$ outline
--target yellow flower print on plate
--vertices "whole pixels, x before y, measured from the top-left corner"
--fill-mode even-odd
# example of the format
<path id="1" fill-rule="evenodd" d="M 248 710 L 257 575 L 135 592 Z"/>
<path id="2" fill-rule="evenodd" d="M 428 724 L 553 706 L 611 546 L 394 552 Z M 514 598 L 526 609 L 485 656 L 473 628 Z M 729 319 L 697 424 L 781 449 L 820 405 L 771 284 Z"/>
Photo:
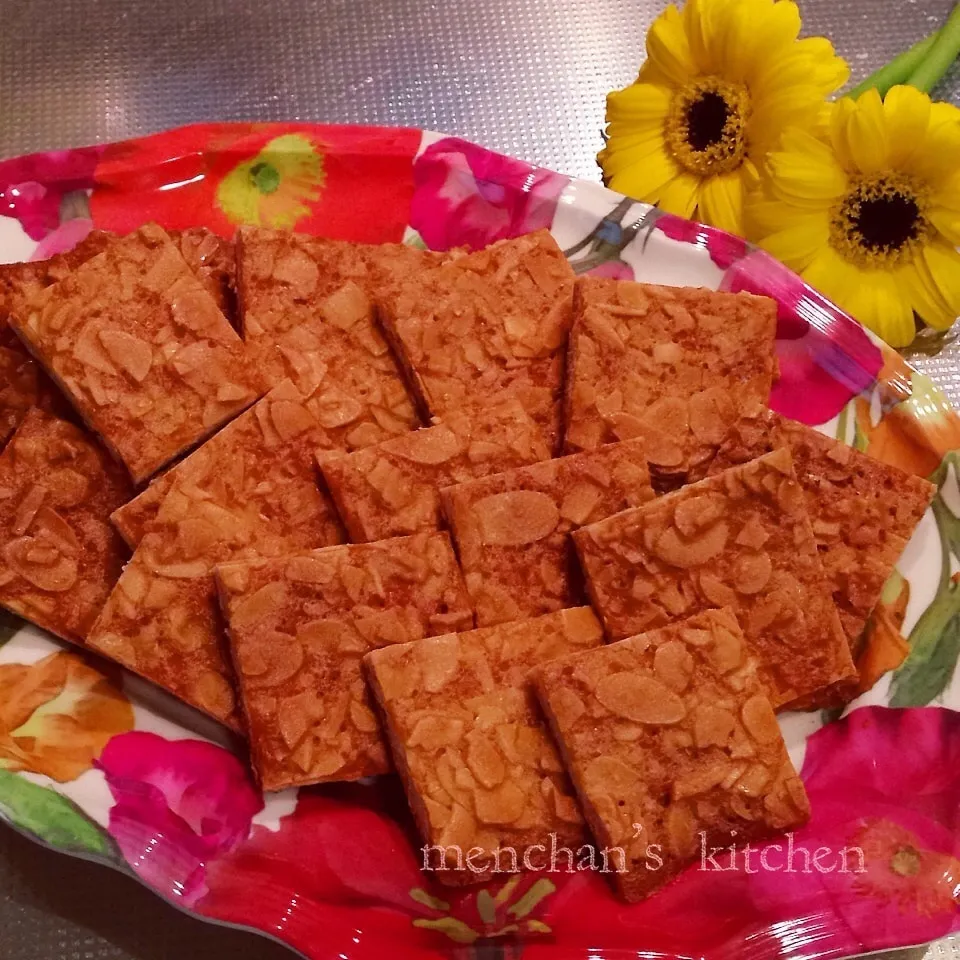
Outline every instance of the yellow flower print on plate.
<path id="1" fill-rule="evenodd" d="M 255 156 L 239 164 L 223 178 L 216 191 L 216 202 L 227 218 L 236 224 L 248 224 L 289 230 L 311 212 L 308 204 L 319 198 L 325 179 L 322 155 L 314 143 L 301 134 L 285 134 L 270 141 Z"/>
<path id="2" fill-rule="evenodd" d="M 72 653 L 57 652 L 33 664 L 0 664 L 0 769 L 38 773 L 62 783 L 74 780 L 91 767 L 112 736 L 134 729 L 134 714 L 130 703 L 101 673 L 86 664 L 82 658 Z"/>

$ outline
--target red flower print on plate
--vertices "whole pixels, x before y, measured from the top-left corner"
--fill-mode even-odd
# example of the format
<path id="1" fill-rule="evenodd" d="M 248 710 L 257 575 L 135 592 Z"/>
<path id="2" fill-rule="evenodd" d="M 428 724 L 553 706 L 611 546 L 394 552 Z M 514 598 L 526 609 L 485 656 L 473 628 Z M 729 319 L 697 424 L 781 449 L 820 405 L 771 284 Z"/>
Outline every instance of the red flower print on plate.
<path id="1" fill-rule="evenodd" d="M 776 299 L 778 304 L 777 351 L 781 374 L 771 393 L 770 407 L 787 417 L 812 425 L 822 424 L 837 416 L 850 400 L 873 385 L 883 365 L 883 354 L 861 326 L 820 295 L 784 266 L 762 251 L 752 250 L 744 257 L 734 261 L 726 273 L 721 288 L 733 292 L 744 291 Z"/>
<path id="2" fill-rule="evenodd" d="M 795 871 L 762 872 L 751 878 L 750 894 L 757 908 L 781 916 L 817 917 L 817 923 L 836 932 L 849 930 L 856 952 L 937 939 L 960 926 L 957 897 L 960 892 L 960 845 L 957 838 L 960 803 L 960 714 L 940 708 L 900 709 L 865 707 L 818 731 L 809 741 L 802 773 L 814 813 L 809 825 L 795 835 L 795 846 L 806 850 L 813 862 L 798 857 Z M 817 867 L 816 851 L 826 851 Z"/>
<path id="3" fill-rule="evenodd" d="M 417 130 L 306 124 L 199 124 L 108 147 L 97 169 L 91 208 L 96 226 L 125 234 L 150 219 L 171 230 L 203 225 L 229 238 L 241 222 L 363 242 L 400 241 L 407 226 L 413 189 L 412 161 L 422 136 Z"/>
<path id="4" fill-rule="evenodd" d="M 112 738 L 95 765 L 103 772 L 114 799 L 108 828 L 129 864 L 148 884 L 168 896 L 191 906 L 207 891 L 206 863 L 232 849 L 248 835 L 253 816 L 262 808 L 262 797 L 253 785 L 246 767 L 233 754 L 213 744 L 195 740 L 167 740 L 157 734 L 135 731 Z"/>
<path id="5" fill-rule="evenodd" d="M 246 924 L 272 932 L 305 952 L 322 940 L 332 956 L 345 956 L 350 960 L 381 959 L 387 942 L 391 959 L 449 956 L 452 949 L 503 937 L 541 937 L 551 931 L 540 919 L 556 886 L 546 874 L 514 875 L 483 886 L 462 889 L 443 887 L 421 870 L 422 852 L 398 780 L 389 776 L 369 781 L 301 789 L 295 811 L 281 820 L 278 830 L 255 826 L 248 840 L 207 866 L 209 891 L 196 907 L 203 914 L 226 922 Z"/>
<path id="6" fill-rule="evenodd" d="M 749 252 L 750 248 L 746 241 L 735 235 L 666 213 L 659 213 L 653 226 L 671 239 L 705 248 L 716 266 L 726 271 L 733 263 L 742 258 Z"/>
<path id="7" fill-rule="evenodd" d="M 61 151 L 34 154 L 0 161 L 0 215 L 12 217 L 18 220 L 26 233 L 34 240 L 40 241 L 60 224 L 61 203 L 65 195 L 74 191 L 91 188 L 94 183 L 94 170 L 104 147 L 88 147 Z"/>
<path id="8" fill-rule="evenodd" d="M 410 223 L 431 250 L 445 250 L 458 246 L 479 249 L 493 242 L 551 226 L 560 194 L 569 182 L 569 178 L 490 151 L 457 138 L 444 138 L 428 146 L 416 160 L 414 168 L 415 191 L 412 199 Z"/>

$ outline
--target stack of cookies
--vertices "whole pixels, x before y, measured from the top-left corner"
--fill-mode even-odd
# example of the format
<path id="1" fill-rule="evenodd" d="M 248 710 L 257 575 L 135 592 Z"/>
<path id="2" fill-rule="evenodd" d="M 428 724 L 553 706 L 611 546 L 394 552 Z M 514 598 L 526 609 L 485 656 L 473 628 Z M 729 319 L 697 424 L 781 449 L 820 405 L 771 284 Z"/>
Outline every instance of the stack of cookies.
<path id="1" fill-rule="evenodd" d="M 0 269 L 0 603 L 58 636 L 110 657 L 247 738 L 253 770 L 266 790 L 398 772 L 441 882 L 479 883 L 552 842 L 618 851 L 617 886 L 628 900 L 644 898 L 696 858 L 700 836 L 712 845 L 760 839 L 804 823 L 810 810 L 773 711 L 840 705 L 857 695 L 859 640 L 884 583 L 934 492 L 930 485 L 770 412 L 776 306 L 764 298 L 576 276 L 546 230 L 473 252 L 428 253 L 400 245 L 363 245 L 249 228 L 229 243 L 199 229 L 175 234 L 149 224 L 126 238 L 96 232 L 70 255 Z M 648 869 L 651 845 L 662 869 Z"/>

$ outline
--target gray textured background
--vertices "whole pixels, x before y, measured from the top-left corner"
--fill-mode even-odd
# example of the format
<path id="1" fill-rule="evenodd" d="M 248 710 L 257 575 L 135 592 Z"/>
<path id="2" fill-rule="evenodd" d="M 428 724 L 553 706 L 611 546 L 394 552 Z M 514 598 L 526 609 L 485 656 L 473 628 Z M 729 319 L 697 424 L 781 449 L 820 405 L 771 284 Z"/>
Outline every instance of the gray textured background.
<path id="1" fill-rule="evenodd" d="M 0 0 L 0 156 L 123 138 L 199 120 L 306 120 L 408 125 L 450 132 L 572 175 L 595 178 L 606 91 L 630 83 L 643 56 L 643 37 L 664 0 L 205 0 Z M 234 960 L 288 958 L 290 953 L 262 939 L 211 927 L 176 912 L 128 878 L 39 849 L 7 828 L 0 828 L 0 960 Z M 954 0 L 800 0 L 807 32 L 829 34 L 859 79 L 942 22 Z M 960 364 L 951 350 L 920 363 L 960 401 Z M 960 99 L 960 73 L 955 69 L 939 92 L 944 98 Z M 947 946 L 931 952 L 936 960 L 957 954 Z"/>

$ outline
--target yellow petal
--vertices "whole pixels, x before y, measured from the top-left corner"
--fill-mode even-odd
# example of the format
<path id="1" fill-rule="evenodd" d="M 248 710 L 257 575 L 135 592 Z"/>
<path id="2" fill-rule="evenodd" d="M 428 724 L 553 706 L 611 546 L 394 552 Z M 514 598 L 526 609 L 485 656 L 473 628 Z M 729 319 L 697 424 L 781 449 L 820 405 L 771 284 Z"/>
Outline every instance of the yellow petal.
<path id="1" fill-rule="evenodd" d="M 954 320 L 960 315 L 960 255 L 955 248 L 943 242 L 936 241 L 927 245 L 923 251 L 923 260 L 929 270 L 938 291 L 945 303 Z"/>
<path id="2" fill-rule="evenodd" d="M 922 146 L 930 119 L 930 98 L 913 87 L 909 86 L 894 86 L 887 93 L 883 102 L 883 115 L 887 127 L 889 143 L 889 164 L 897 169 L 904 170 L 915 152 Z"/>
<path id="3" fill-rule="evenodd" d="M 928 211 L 926 216 L 943 237 L 955 246 L 960 246 L 960 212 L 943 208 L 935 208 Z"/>
<path id="4" fill-rule="evenodd" d="M 777 232 L 790 224 L 795 218 L 811 212 L 772 197 L 764 190 L 756 192 L 748 198 L 745 209 L 745 224 L 748 238 L 757 242 L 762 238 Z"/>
<path id="5" fill-rule="evenodd" d="M 791 86 L 768 95 L 756 102 L 748 122 L 748 138 L 751 152 L 759 157 L 777 147 L 777 142 L 784 130 L 791 126 L 808 131 L 815 125 L 822 103 L 810 86 Z"/>
<path id="6" fill-rule="evenodd" d="M 937 101 L 932 103 L 930 114 L 930 125 L 931 129 L 936 130 L 942 127 L 956 127 L 960 119 L 960 109 L 954 104 L 944 101 Z"/>
<path id="7" fill-rule="evenodd" d="M 853 172 L 857 169 L 849 144 L 848 132 L 850 117 L 857 111 L 856 102 L 849 98 L 845 97 L 834 102 L 829 111 L 829 140 L 839 164 L 846 172 Z"/>
<path id="8" fill-rule="evenodd" d="M 945 179 L 934 193 L 932 199 L 933 204 L 938 207 L 942 207 L 956 212 L 960 210 L 960 168 L 953 175 Z"/>
<path id="9" fill-rule="evenodd" d="M 647 35 L 647 55 L 653 66 L 664 74 L 675 85 L 680 86 L 696 75 L 696 68 L 685 32 L 681 15 L 676 6 L 671 4 L 653 23 Z"/>
<path id="10" fill-rule="evenodd" d="M 699 199 L 700 217 L 704 222 L 741 236 L 744 234 L 743 215 L 744 191 L 742 174 L 738 171 L 733 173 L 711 177 L 702 182 Z"/>
<path id="11" fill-rule="evenodd" d="M 829 223 L 825 213 L 818 214 L 814 213 L 783 221 L 783 229 L 765 235 L 759 241 L 760 246 L 796 271 L 801 272 L 809 266 L 820 250 L 827 245 L 829 238 Z"/>
<path id="12" fill-rule="evenodd" d="M 825 246 L 815 254 L 811 262 L 802 272 L 804 279 L 827 297 L 846 309 L 846 304 L 850 299 L 850 291 L 855 288 L 859 281 L 859 276 L 856 270 L 848 264 L 830 246 Z"/>
<path id="13" fill-rule="evenodd" d="M 793 0 L 780 0 L 774 3 L 769 0 L 744 0 L 737 6 L 735 15 L 730 15 L 724 37 L 725 47 L 723 76 L 730 81 L 750 83 L 753 77 L 764 70 L 771 61 L 779 58 L 790 48 L 799 33 L 800 23 L 799 11 Z"/>
<path id="14" fill-rule="evenodd" d="M 699 189 L 702 181 L 690 173 L 684 172 L 664 186 L 660 193 L 659 200 L 659 205 L 663 210 L 687 218 L 692 218 L 697 205 Z"/>
<path id="15" fill-rule="evenodd" d="M 783 88 L 798 85 L 809 86 L 816 97 L 822 99 L 822 93 L 814 81 L 817 71 L 816 60 L 799 48 L 801 44 L 797 44 L 781 57 L 764 64 L 750 79 L 750 92 L 755 103 L 765 96 L 774 94 Z"/>
<path id="16" fill-rule="evenodd" d="M 646 120 L 661 120 L 665 118 L 669 110 L 672 93 L 669 88 L 647 83 L 635 83 L 623 89 L 610 93 L 607 98 L 607 122 L 622 120 L 637 121 Z"/>
<path id="17" fill-rule="evenodd" d="M 930 120 L 925 140 L 920 149 L 914 155 L 911 162 L 911 173 L 934 187 L 938 187 L 950 179 L 960 168 L 960 108 L 947 103 L 935 103 L 931 105 Z"/>
<path id="18" fill-rule="evenodd" d="M 664 185 L 680 174 L 680 169 L 662 147 L 647 156 L 643 161 L 629 166 L 610 178 L 608 185 L 611 189 L 636 199 L 648 202 L 656 202 Z"/>
<path id="19" fill-rule="evenodd" d="M 771 187 L 778 196 L 804 206 L 823 206 L 841 197 L 847 189 L 847 177 L 838 164 L 835 155 L 828 146 L 804 131 L 796 128 L 790 128 L 782 137 L 779 149 L 768 157 L 767 167 L 770 177 Z"/>
<path id="20" fill-rule="evenodd" d="M 861 291 L 868 306 L 869 314 L 856 317 L 881 336 L 886 342 L 895 347 L 905 347 L 913 340 L 916 331 L 913 310 L 905 291 L 896 284 L 895 277 L 890 273 L 879 271 L 873 271 L 864 275 Z"/>
<path id="21" fill-rule="evenodd" d="M 820 289 L 858 321 L 874 331 L 892 345 L 904 346 L 912 340 L 914 334 L 913 313 L 905 292 L 897 286 L 892 275 L 878 270 L 861 271 L 840 260 L 842 266 L 834 272 L 830 282 L 834 289 Z"/>
<path id="22" fill-rule="evenodd" d="M 707 0 L 687 0 L 682 11 L 685 32 L 686 32 L 693 62 L 699 73 L 712 74 L 716 69 L 716 62 L 713 56 L 713 43 L 712 14 L 717 11 L 718 5 Z"/>
<path id="23" fill-rule="evenodd" d="M 639 123 L 618 122 L 607 125 L 607 143 L 604 149 L 611 153 L 636 145 L 653 141 L 662 141 L 665 135 L 663 123 L 646 121 Z"/>
<path id="24" fill-rule="evenodd" d="M 856 102 L 856 110 L 848 117 L 847 142 L 854 163 L 860 171 L 867 174 L 880 172 L 890 167 L 890 152 L 882 101 L 876 89 L 872 89 L 863 94 Z"/>
<path id="25" fill-rule="evenodd" d="M 598 155 L 598 160 L 607 180 L 635 166 L 657 162 L 657 155 L 664 152 L 664 146 L 662 136 L 650 139 L 639 141 L 630 146 L 618 141 L 614 148 L 613 143 Z"/>
<path id="26" fill-rule="evenodd" d="M 941 295 L 922 257 L 917 257 L 910 263 L 898 269 L 895 274 L 896 281 L 918 315 L 929 325 L 937 329 L 945 329 L 951 325 L 956 317 Z"/>
<path id="27" fill-rule="evenodd" d="M 798 41 L 794 48 L 798 52 L 808 56 L 812 72 L 808 79 L 817 87 L 823 96 L 833 93 L 845 84 L 850 79 L 850 69 L 846 61 L 837 55 L 832 43 L 824 37 L 809 37 Z"/>

